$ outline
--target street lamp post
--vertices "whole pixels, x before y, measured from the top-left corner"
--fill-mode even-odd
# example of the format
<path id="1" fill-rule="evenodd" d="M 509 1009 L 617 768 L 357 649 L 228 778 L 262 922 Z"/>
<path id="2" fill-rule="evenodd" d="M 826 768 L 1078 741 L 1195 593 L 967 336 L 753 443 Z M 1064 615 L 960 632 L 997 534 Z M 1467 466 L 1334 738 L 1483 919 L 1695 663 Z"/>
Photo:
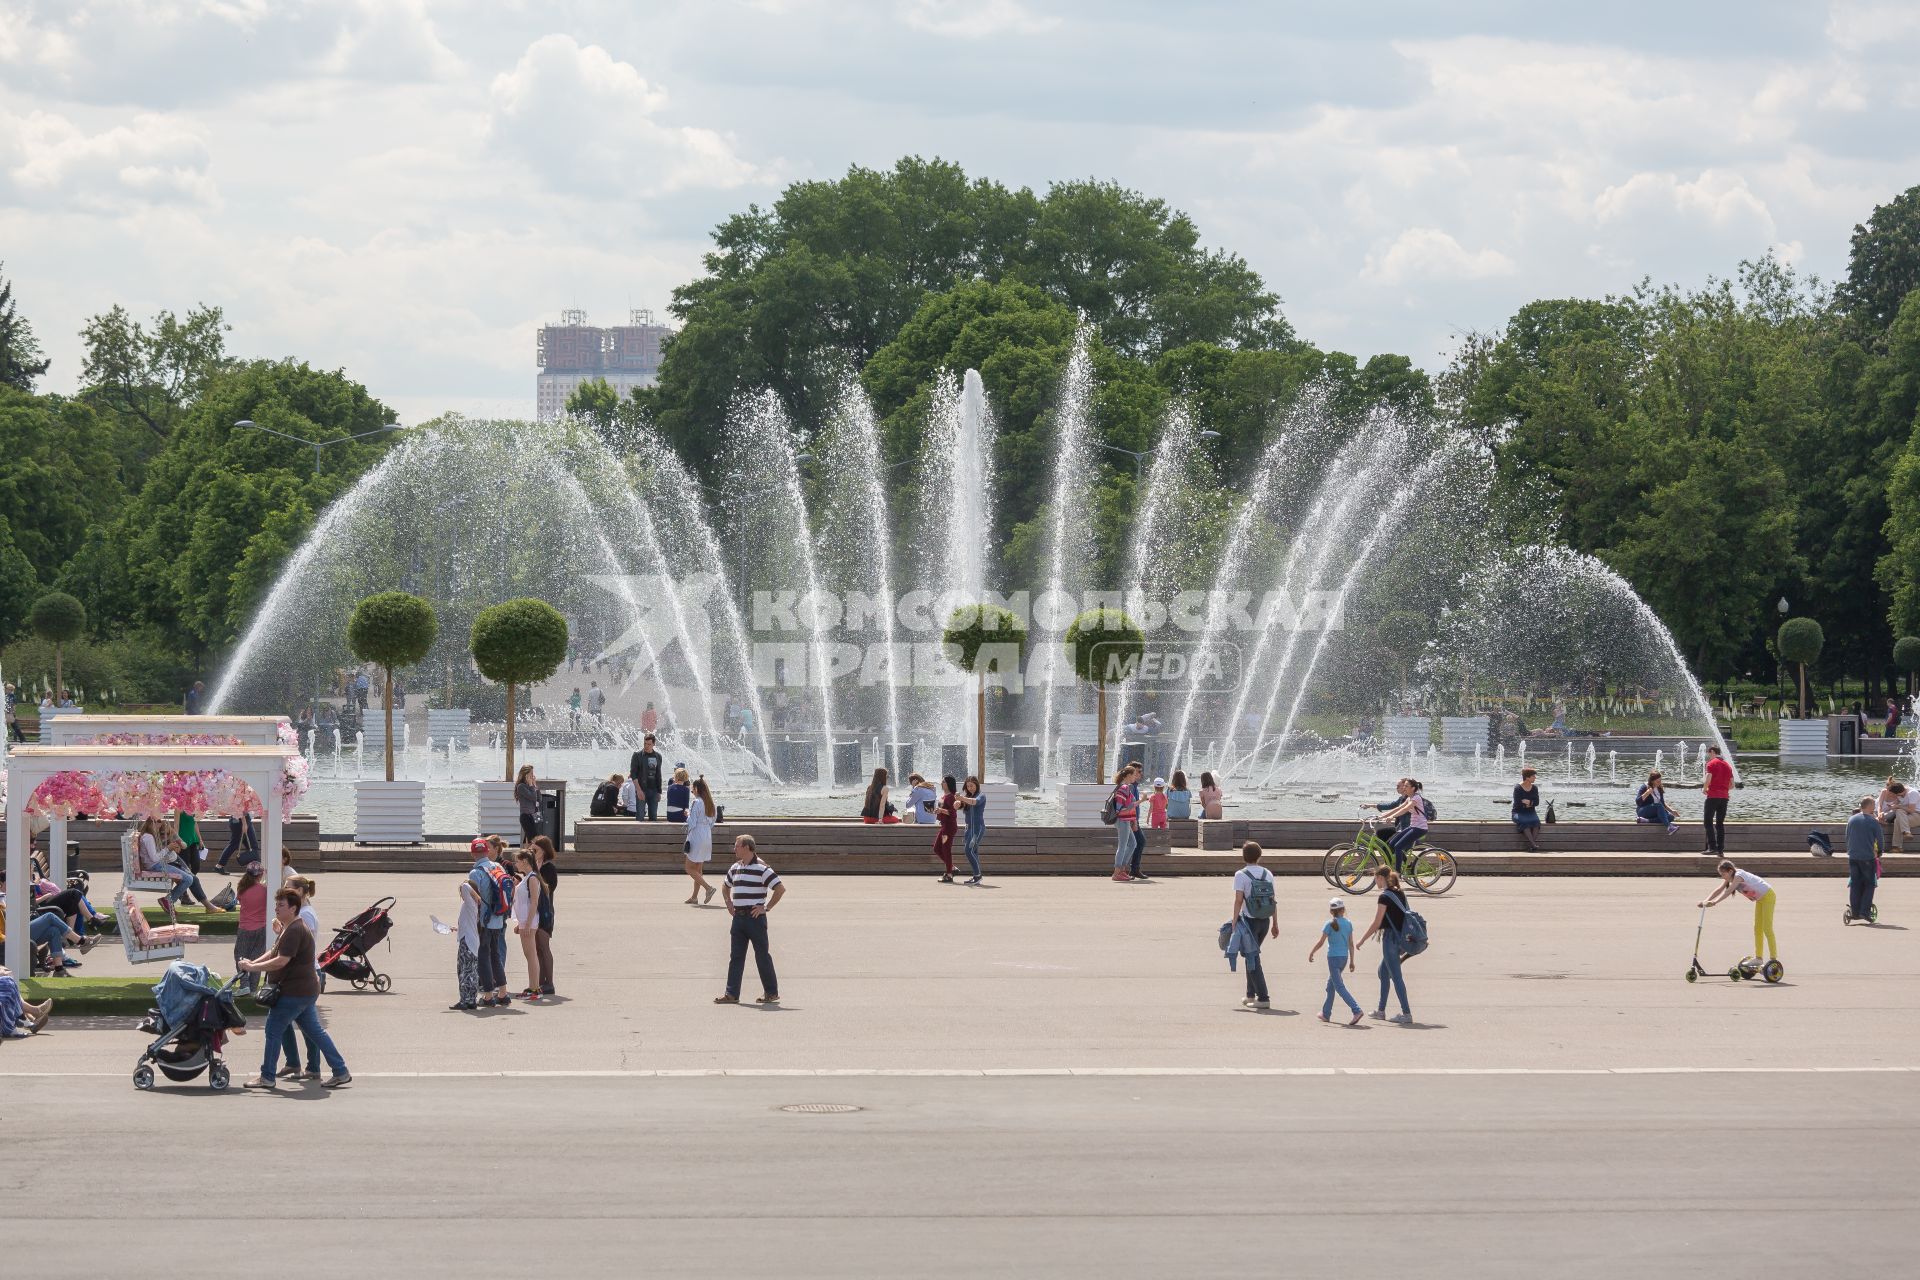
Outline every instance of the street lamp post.
<path id="1" fill-rule="evenodd" d="M 1104 442 L 1094 441 L 1097 447 L 1134 458 L 1136 466 L 1136 482 L 1143 480 L 1147 460 L 1157 455 L 1164 444 L 1142 451 L 1132 450 Z M 1220 432 L 1209 429 L 1197 433 L 1198 439 L 1211 440 L 1222 438 Z"/>
<path id="2" fill-rule="evenodd" d="M 407 429 L 399 424 L 386 424 L 374 430 L 323 441 L 315 441 L 259 425 L 251 420 L 243 419 L 232 424 L 237 429 L 252 429 L 313 448 L 315 461 L 314 470 L 318 474 L 321 462 L 321 450 L 327 447 Z"/>

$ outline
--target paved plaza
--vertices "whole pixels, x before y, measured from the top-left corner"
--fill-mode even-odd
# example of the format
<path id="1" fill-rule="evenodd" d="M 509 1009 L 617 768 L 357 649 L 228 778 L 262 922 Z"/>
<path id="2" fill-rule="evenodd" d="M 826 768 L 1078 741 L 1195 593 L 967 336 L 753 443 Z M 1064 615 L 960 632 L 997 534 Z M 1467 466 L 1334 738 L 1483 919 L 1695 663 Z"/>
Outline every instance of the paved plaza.
<path id="1" fill-rule="evenodd" d="M 1275 1010 L 1247 1012 L 1212 938 L 1231 901 L 1224 881 L 1125 886 L 1092 879 L 1021 878 L 976 891 L 919 878 L 796 878 L 772 925 L 784 1007 L 714 1007 L 725 956 L 725 915 L 680 904 L 681 879 L 573 876 L 561 884 L 556 942 L 561 1002 L 486 1014 L 453 1013 L 452 942 L 428 923 L 453 916 L 453 886 L 444 877 L 341 875 L 321 883 L 323 925 L 388 892 L 398 896 L 388 996 L 332 989 L 321 1005 L 356 1078 L 347 1091 L 211 1096 L 200 1083 L 137 1094 L 128 1079 L 142 1039 L 118 1020 L 60 1020 L 45 1036 L 0 1047 L 0 1082 L 15 1160 L 0 1207 L 17 1242 L 30 1224 L 89 1235 L 130 1223 L 139 1235 L 219 1239 L 195 1269 L 240 1275 L 278 1239 L 295 1248 L 293 1274 L 317 1274 L 362 1248 L 422 1275 L 490 1270 L 473 1242 L 495 1216 L 512 1250 L 535 1249 L 533 1274 L 681 1274 L 720 1267 L 771 1275 L 1218 1274 L 1306 1267 L 1398 1275 L 1402 1248 L 1437 1275 L 1805 1274 L 1840 1245 L 1868 1272 L 1901 1266 L 1914 1210 L 1920 1050 L 1920 931 L 1902 927 L 1902 884 L 1888 883 L 1879 928 L 1842 927 L 1839 884 L 1786 882 L 1777 920 L 1788 976 L 1780 986 L 1683 981 L 1700 897 L 1712 880 L 1473 880 L 1425 909 L 1434 946 L 1407 966 L 1417 1026 L 1319 1024 L 1322 965 L 1305 960 L 1328 894 L 1316 880 L 1281 880 L 1281 938 L 1265 951 Z M 99 1147 L 72 1159 L 75 1122 L 165 1149 L 168 1185 L 208 1193 L 199 1203 L 154 1193 L 150 1157 Z M 1720 967 L 1748 949 L 1750 912 L 1737 902 L 1711 912 L 1702 960 Z M 237 1074 L 257 1067 L 257 1032 L 229 1051 Z M 271 1167 L 271 1194 L 223 1196 Z M 89 956 L 89 975 L 127 967 L 105 946 Z M 189 954 L 223 966 L 228 948 L 210 941 Z M 814 1102 L 861 1108 L 832 1114 L 780 1110 Z M 1377 989 L 1364 963 L 1355 992 L 1369 1006 Z"/>

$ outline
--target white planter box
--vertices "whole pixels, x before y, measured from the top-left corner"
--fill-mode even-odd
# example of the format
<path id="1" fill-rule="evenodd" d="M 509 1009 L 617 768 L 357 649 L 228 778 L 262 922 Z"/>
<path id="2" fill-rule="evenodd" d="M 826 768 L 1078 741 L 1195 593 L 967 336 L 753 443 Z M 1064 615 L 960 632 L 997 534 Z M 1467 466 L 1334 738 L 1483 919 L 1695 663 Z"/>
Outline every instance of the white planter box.
<path id="1" fill-rule="evenodd" d="M 1825 759 L 1828 747 L 1828 728 L 1825 718 L 1809 718 L 1804 720 L 1784 719 L 1778 722 L 1780 755 L 1800 758 L 1815 757 Z"/>
<path id="2" fill-rule="evenodd" d="M 507 839 L 510 845 L 517 845 L 520 840 L 519 810 L 513 794 L 514 784 L 508 782 L 478 781 L 477 834 L 497 834 Z"/>
<path id="3" fill-rule="evenodd" d="M 425 783 L 421 781 L 360 780 L 355 783 L 356 820 L 355 839 L 357 843 L 420 843 L 424 841 Z"/>
<path id="4" fill-rule="evenodd" d="M 1089 828 L 1105 827 L 1100 817 L 1107 798 L 1114 788 L 1109 783 L 1062 783 L 1058 788 L 1062 803 L 1064 825 L 1068 827 Z"/>
<path id="5" fill-rule="evenodd" d="M 1012 782 L 982 782 L 981 793 L 987 802 L 986 817 L 989 826 L 1009 826 L 1014 824 L 1018 790 Z"/>

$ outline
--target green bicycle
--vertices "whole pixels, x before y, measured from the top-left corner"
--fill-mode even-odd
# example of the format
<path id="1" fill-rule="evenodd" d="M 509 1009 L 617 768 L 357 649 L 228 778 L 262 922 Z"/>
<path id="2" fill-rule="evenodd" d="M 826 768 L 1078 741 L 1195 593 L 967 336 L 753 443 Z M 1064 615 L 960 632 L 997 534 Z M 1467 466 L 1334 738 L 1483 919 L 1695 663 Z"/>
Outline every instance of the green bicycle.
<path id="1" fill-rule="evenodd" d="M 1386 841 L 1377 833 L 1371 820 L 1362 816 L 1353 842 L 1332 846 L 1323 857 L 1322 876 L 1334 888 L 1358 895 L 1371 893 L 1375 869 L 1381 866 L 1394 866 L 1392 852 Z M 1406 851 L 1400 869 L 1402 880 L 1424 894 L 1434 897 L 1448 892 L 1457 880 L 1458 868 L 1454 854 L 1422 839 Z"/>

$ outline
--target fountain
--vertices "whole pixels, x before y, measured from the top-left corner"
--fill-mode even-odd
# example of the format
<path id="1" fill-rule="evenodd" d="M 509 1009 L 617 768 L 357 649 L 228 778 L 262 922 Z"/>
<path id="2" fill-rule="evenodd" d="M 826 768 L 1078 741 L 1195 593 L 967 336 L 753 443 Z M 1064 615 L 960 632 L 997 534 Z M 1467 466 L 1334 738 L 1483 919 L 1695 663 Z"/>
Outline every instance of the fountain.
<path id="1" fill-rule="evenodd" d="M 319 519 L 247 626 L 209 701 L 210 710 L 283 711 L 322 691 L 334 669 L 352 665 L 339 627 L 311 625 L 314 618 L 345 618 L 360 595 L 397 587 L 427 596 L 441 613 L 441 637 L 416 688 L 435 704 L 483 707 L 489 695 L 464 653 L 473 613 L 502 599 L 534 593 L 561 609 L 600 682 L 662 703 L 675 757 L 736 791 L 780 787 L 776 728 L 818 754 L 843 736 L 877 761 L 896 743 L 919 744 L 923 761 L 974 736 L 971 690 L 941 662 L 921 663 L 952 607 L 982 602 L 1002 579 L 994 414 L 977 371 L 941 374 L 929 393 L 918 453 L 888 467 L 874 410 L 853 378 L 842 381 L 822 422 L 795 425 L 771 392 L 743 394 L 730 410 L 719 503 L 648 429 L 611 450 L 585 423 L 506 423 L 447 418 L 412 433 Z M 1711 711 L 1665 629 L 1616 573 L 1565 548 L 1503 545 L 1490 457 L 1441 425 L 1378 408 L 1358 418 L 1337 413 L 1325 389 L 1310 389 L 1280 415 L 1268 440 L 1233 444 L 1242 462 L 1224 484 L 1199 439 L 1202 423 L 1191 404 L 1175 402 L 1145 456 L 1117 582 L 1096 580 L 1094 523 L 1102 502 L 1087 335 L 1069 353 L 1052 417 L 1047 498 L 1026 531 L 1037 576 L 1032 613 L 1027 695 L 1006 697 L 1007 728 L 1024 725 L 1040 741 L 1043 779 L 1065 778 L 1058 720 L 1084 696 L 1060 671 L 1060 635 L 1078 610 L 1118 595 L 1156 641 L 1175 640 L 1203 659 L 1233 647 L 1242 659 L 1237 689 L 1215 690 L 1194 675 L 1114 690 L 1112 722 L 1166 699 L 1162 761 L 1216 772 L 1247 804 L 1294 804 L 1271 787 L 1333 780 L 1366 788 L 1400 768 L 1441 784 L 1507 778 L 1507 762 L 1544 749 L 1521 734 L 1450 757 L 1424 739 L 1388 753 L 1353 724 L 1381 713 L 1423 716 L 1500 705 L 1529 715 L 1562 697 L 1588 715 L 1620 715 L 1630 686 L 1670 705 L 1650 741 L 1719 739 Z M 625 763 L 638 726 L 616 715 L 569 735 L 564 672 L 529 693 L 527 740 L 546 770 L 584 782 Z M 439 778 L 438 760 L 401 719 L 395 741 L 402 775 Z M 1428 623 L 1416 651 L 1388 648 L 1380 621 L 1398 610 Z M 805 771 L 828 786 L 780 796 L 799 813 L 828 798 L 832 767 Z M 784 599 L 785 629 L 757 615 L 763 594 Z M 1625 736 L 1609 741 L 1607 778 L 1618 781 Z M 346 757 L 336 729 L 331 776 L 347 780 Z M 1599 782 L 1597 744 L 1587 743 L 1585 783 Z M 1573 744 L 1562 742 L 1564 778 L 1579 778 Z M 499 725 L 482 711 L 475 728 L 497 745 Z M 461 772 L 449 741 L 445 784 Z"/>
<path id="2" fill-rule="evenodd" d="M 1076 604 L 1088 586 L 1088 572 L 1093 553 L 1092 522 L 1083 517 L 1094 503 L 1093 426 L 1091 419 L 1093 379 L 1087 329 L 1078 330 L 1062 379 L 1054 419 L 1056 428 L 1049 505 L 1045 515 L 1048 529 L 1044 594 L 1036 604 L 1032 635 L 1038 657 L 1036 677 L 1044 689 L 1038 737 L 1044 762 L 1054 740 L 1057 709 L 1065 704 L 1060 686 L 1072 687 L 1073 675 L 1065 668 L 1064 637 L 1078 611 Z M 1066 777 L 1066 764 L 1050 772 Z"/>

